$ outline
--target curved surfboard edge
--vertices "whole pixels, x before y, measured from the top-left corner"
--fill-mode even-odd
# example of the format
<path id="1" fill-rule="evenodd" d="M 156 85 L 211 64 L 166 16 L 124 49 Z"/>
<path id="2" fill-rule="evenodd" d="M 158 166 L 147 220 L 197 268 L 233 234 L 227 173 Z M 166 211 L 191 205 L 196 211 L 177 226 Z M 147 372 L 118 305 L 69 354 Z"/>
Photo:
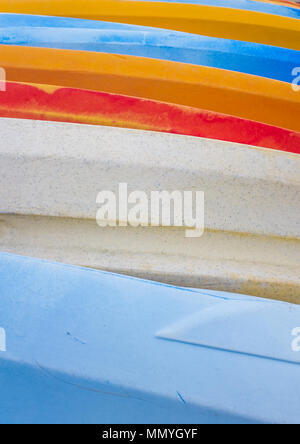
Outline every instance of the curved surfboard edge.
<path id="1" fill-rule="evenodd" d="M 299 50 L 300 46 L 299 37 L 300 23 L 298 19 L 258 12 L 220 7 L 215 7 L 204 5 L 161 2 L 131 1 L 105 0 L 101 1 L 101 7 L 91 0 L 80 0 L 75 3 L 71 0 L 52 0 L 51 2 L 30 0 L 12 1 L 8 3 L 4 0 L 0 0 L 0 10 L 3 12 L 48 15 L 52 15 L 118 22 L 149 26 L 188 32 L 210 36 L 268 44 Z"/>
<path id="2" fill-rule="evenodd" d="M 156 132 L 59 122 L 50 122 L 7 118 L 0 120 L 0 125 L 3 142 L 0 147 L 0 191 L 1 217 L 0 246 L 1 250 L 47 258 L 145 277 L 184 286 L 221 289 L 291 301 L 300 301 L 299 264 L 299 180 L 300 157 L 296 154 L 246 146 L 223 141 Z M 129 224 L 125 227 L 109 226 L 100 227 L 95 221 L 99 207 L 95 201 L 100 190 L 110 190 L 118 196 L 118 178 L 128 185 L 128 191 L 140 190 L 151 196 L 151 190 L 205 191 L 205 232 L 201 237 L 190 239 L 185 237 L 186 226 L 174 227 L 171 222 L 160 226 L 134 227 Z"/>
<path id="3" fill-rule="evenodd" d="M 295 8 L 300 8 L 300 3 L 299 1 L 279 0 L 258 0 L 267 3 L 276 4 L 285 6 Z"/>
<path id="4" fill-rule="evenodd" d="M 0 44 L 53 48 L 58 49 L 82 50 L 113 54 L 138 56 L 213 67 L 251 74 L 291 83 L 294 79 L 292 72 L 300 58 L 300 52 L 284 48 L 267 45 L 216 38 L 168 30 L 115 23 L 101 22 L 70 18 L 38 16 L 26 16 L 15 14 L 0 14 Z"/>
<path id="5" fill-rule="evenodd" d="M 0 117 L 7 117 L 92 124 L 97 125 L 115 126 L 179 134 L 223 140 L 255 146 L 282 150 L 300 154 L 300 133 L 230 116 L 183 106 L 132 97 L 108 93 L 46 85 L 41 85 L 7 82 L 5 92 L 0 93 Z"/>
<path id="6" fill-rule="evenodd" d="M 6 71 L 6 81 L 46 84 L 76 88 L 88 89 L 125 95 L 178 104 L 218 112 L 296 131 L 300 130 L 299 116 L 300 96 L 287 83 L 231 71 L 182 63 L 131 56 L 56 49 L 10 46 L 2 45 L 0 48 L 1 64 Z"/>

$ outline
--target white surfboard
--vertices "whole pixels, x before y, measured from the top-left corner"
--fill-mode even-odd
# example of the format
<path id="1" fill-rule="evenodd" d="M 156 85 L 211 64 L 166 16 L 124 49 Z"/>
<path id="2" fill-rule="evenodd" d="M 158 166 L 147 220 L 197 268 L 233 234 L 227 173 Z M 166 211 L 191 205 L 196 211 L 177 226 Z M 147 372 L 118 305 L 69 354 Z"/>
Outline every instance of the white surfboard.
<path id="1" fill-rule="evenodd" d="M 177 285 L 238 292 L 294 302 L 300 302 L 299 259 L 300 255 L 300 155 L 292 154 L 213 140 L 134 130 L 74 124 L 11 119 L 0 119 L 0 249 L 9 252 L 113 271 L 161 281 Z M 150 195 L 152 191 L 203 191 L 205 197 L 204 220 L 204 234 L 200 237 L 185 237 L 187 226 L 134 226 L 99 227 L 95 219 L 100 206 L 96 199 L 100 191 L 111 191 L 117 196 L 120 182 L 128 185 L 128 192 L 139 191 Z"/>

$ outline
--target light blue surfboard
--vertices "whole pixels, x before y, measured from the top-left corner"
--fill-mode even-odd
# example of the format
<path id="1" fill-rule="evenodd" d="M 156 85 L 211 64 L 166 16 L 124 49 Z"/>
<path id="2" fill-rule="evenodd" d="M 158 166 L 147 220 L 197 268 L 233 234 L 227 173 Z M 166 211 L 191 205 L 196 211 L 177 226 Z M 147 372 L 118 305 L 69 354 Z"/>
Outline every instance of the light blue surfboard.
<path id="1" fill-rule="evenodd" d="M 0 423 L 190 423 L 299 423 L 300 401 L 299 373 L 300 369 L 300 306 L 241 295 L 202 290 L 180 288 L 114 274 L 1 253 L 0 262 Z"/>

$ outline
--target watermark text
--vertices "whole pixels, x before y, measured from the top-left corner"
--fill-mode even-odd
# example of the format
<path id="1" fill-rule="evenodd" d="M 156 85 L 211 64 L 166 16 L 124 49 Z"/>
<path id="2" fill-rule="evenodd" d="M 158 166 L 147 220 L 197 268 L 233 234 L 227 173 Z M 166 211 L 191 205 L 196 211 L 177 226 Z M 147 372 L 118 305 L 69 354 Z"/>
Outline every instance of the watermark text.
<path id="1" fill-rule="evenodd" d="M 6 333 L 4 329 L 5 328 L 0 327 L 0 352 L 6 352 Z"/>
<path id="2" fill-rule="evenodd" d="M 100 207 L 97 212 L 96 217 L 97 222 L 100 227 L 124 227 L 129 225 L 133 227 L 156 227 L 160 226 L 169 227 L 185 227 L 185 237 L 201 237 L 204 232 L 204 192 L 200 191 L 152 191 L 148 193 L 141 191 L 136 191 L 128 192 L 128 185 L 125 183 L 120 183 L 118 187 L 118 194 L 111 191 L 102 191 L 97 195 L 96 202 Z"/>
<path id="3" fill-rule="evenodd" d="M 0 92 L 6 91 L 6 73 L 5 69 L 0 67 Z"/>
<path id="4" fill-rule="evenodd" d="M 300 91 L 300 67 L 295 67 L 292 71 L 292 75 L 294 78 L 292 82 L 292 85 L 293 91 L 298 92 Z"/>
<path id="5" fill-rule="evenodd" d="M 295 337 L 292 342 L 291 345 L 292 350 L 295 352 L 300 352 L 300 327 L 297 327 L 293 329 L 291 334 Z"/>

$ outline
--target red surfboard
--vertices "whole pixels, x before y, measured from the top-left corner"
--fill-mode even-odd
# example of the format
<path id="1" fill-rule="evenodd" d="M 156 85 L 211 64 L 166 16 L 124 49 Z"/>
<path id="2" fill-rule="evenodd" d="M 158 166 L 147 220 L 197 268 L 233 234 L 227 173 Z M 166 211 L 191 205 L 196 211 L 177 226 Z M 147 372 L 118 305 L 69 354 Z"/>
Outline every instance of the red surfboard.
<path id="1" fill-rule="evenodd" d="M 300 154 L 300 133 L 256 122 L 214 112 L 189 107 L 133 97 L 94 91 L 45 85 L 40 85 L 11 82 L 6 82 L 6 91 L 0 92 L 0 116 L 5 117 L 68 122 L 131 128 L 202 137 L 246 144 L 261 147 L 275 149 Z"/>

